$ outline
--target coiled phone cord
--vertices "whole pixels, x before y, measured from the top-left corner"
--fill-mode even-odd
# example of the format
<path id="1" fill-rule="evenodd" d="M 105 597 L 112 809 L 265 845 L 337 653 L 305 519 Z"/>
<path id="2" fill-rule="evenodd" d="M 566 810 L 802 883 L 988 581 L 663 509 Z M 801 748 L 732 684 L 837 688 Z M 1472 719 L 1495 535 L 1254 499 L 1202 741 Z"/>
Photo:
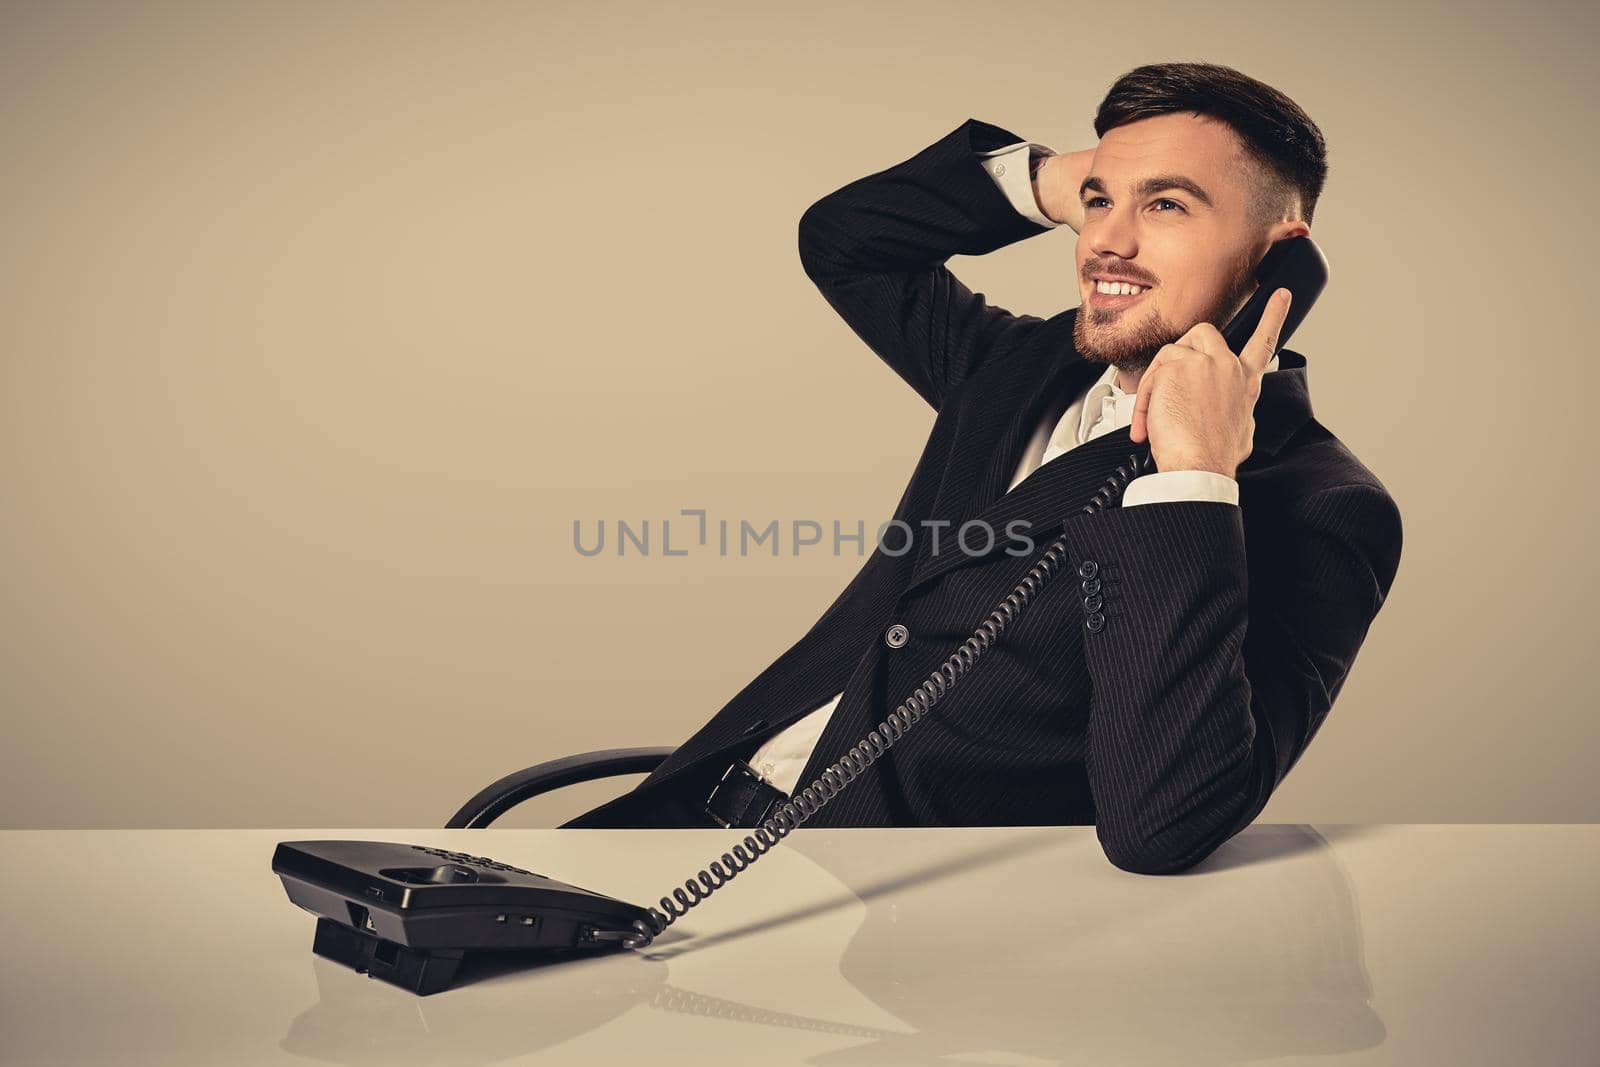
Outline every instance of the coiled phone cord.
<path id="1" fill-rule="evenodd" d="M 660 899 L 660 908 L 649 908 L 650 923 L 637 919 L 632 925 L 633 933 L 618 937 L 611 932 L 595 932 L 597 939 L 618 940 L 627 948 L 642 949 L 682 915 L 752 864 L 829 802 L 881 756 L 970 671 L 983 653 L 995 642 L 1059 568 L 1068 550 L 1065 530 L 1045 550 L 1016 588 L 999 603 L 968 639 L 871 733 L 825 770 L 810 786 L 784 804 L 750 835 L 671 894 Z M 1110 476 L 1082 510 L 1086 514 L 1094 514 L 1120 495 L 1133 478 L 1154 468 L 1148 447 L 1133 453 Z"/>

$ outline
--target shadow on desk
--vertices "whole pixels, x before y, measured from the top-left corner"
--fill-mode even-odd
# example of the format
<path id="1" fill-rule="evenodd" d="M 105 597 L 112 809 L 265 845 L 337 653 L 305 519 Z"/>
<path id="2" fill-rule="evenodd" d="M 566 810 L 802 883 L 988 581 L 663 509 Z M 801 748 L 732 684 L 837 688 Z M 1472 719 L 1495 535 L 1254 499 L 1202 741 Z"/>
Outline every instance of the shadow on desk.
<path id="1" fill-rule="evenodd" d="M 834 1033 L 852 1043 L 811 1057 L 811 1063 L 881 1064 L 996 1053 L 1054 1061 L 1215 1063 L 1353 1051 L 1381 1044 L 1387 1032 L 1373 1009 L 1355 894 L 1333 848 L 1310 826 L 1260 826 L 1249 829 L 1185 876 L 1151 879 L 1095 866 L 1095 877 L 1077 877 L 1093 838 L 1022 834 L 954 857 L 939 834 L 903 834 L 892 848 L 863 849 L 846 835 L 793 835 L 783 847 L 797 849 L 849 888 L 849 894 L 714 937 L 760 939 L 825 911 L 865 907 L 859 927 L 839 949 L 837 976 L 902 1025 L 892 1030 L 783 1012 L 779 993 L 752 1005 L 670 984 L 671 962 L 704 947 L 709 938 L 689 938 L 670 953 L 563 961 L 560 967 L 528 961 L 495 966 L 465 987 L 420 1001 L 314 957 L 320 1001 L 294 1021 L 281 1047 L 300 1056 L 345 1064 L 490 1063 L 570 1041 L 603 1028 L 636 1007 L 741 1024 L 727 1036 L 751 1043 L 749 1028 Z"/>

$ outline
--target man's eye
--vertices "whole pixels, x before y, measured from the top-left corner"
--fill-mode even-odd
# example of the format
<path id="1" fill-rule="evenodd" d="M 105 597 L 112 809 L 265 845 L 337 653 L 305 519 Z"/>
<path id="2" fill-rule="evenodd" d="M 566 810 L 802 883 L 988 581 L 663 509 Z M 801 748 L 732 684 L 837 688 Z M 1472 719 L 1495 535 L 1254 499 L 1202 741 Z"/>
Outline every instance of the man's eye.
<path id="1" fill-rule="evenodd" d="M 1184 211 L 1183 206 L 1174 200 L 1164 198 L 1154 202 L 1158 206 L 1164 204 L 1173 205 L 1171 206 L 1181 212 Z"/>
<path id="2" fill-rule="evenodd" d="M 1104 197 L 1094 196 L 1085 200 L 1084 204 L 1085 208 L 1094 206 L 1098 203 L 1106 201 Z"/>

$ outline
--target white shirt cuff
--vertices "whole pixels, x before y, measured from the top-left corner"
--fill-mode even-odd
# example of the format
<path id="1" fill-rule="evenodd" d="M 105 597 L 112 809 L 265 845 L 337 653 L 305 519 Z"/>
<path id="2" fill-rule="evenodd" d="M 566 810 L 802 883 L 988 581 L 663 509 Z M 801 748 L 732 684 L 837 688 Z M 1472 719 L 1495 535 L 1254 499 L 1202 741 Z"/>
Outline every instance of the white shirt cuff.
<path id="1" fill-rule="evenodd" d="M 1175 470 L 1144 475 L 1133 480 L 1124 492 L 1121 506 L 1126 507 L 1152 503 L 1194 500 L 1212 501 L 1237 505 L 1239 497 L 1237 481 L 1219 473 L 1201 470 Z"/>
<path id="2" fill-rule="evenodd" d="M 983 166 L 1016 210 L 1029 219 L 1048 228 L 1055 228 L 1058 224 L 1044 215 L 1037 202 L 1029 172 L 1031 158 L 1035 155 L 1056 155 L 1055 151 L 1047 146 L 1028 142 L 1019 143 L 979 154 Z"/>

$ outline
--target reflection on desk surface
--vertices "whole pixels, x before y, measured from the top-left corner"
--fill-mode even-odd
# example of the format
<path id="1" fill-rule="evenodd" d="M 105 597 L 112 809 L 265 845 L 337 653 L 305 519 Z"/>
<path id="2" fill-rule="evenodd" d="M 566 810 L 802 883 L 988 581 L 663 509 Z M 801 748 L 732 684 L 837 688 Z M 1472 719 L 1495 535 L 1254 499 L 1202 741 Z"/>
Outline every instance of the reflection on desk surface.
<path id="1" fill-rule="evenodd" d="M 1074 881 L 1042 854 L 1008 864 L 1002 855 L 979 859 L 961 871 L 963 907 L 953 913 L 947 895 L 891 884 L 878 891 L 872 868 L 858 852 L 814 846 L 809 855 L 867 899 L 865 920 L 841 957 L 841 972 L 856 988 L 917 1031 L 882 1050 L 925 1057 L 997 1049 L 1047 1061 L 1115 1062 L 1130 1059 L 1194 1065 L 1345 1052 L 1379 1044 L 1385 1036 L 1364 962 L 1362 929 L 1352 886 L 1324 837 L 1306 827 L 1277 827 L 1241 840 L 1227 858 L 1234 871 L 1280 859 L 1269 892 L 1244 892 L 1245 879 L 1218 874 L 1171 879 L 1111 878 Z M 938 869 L 942 852 L 926 837 L 896 849 L 895 860 L 910 869 Z M 961 962 L 954 970 L 930 966 L 928 947 L 937 944 L 937 957 Z M 863 1046 L 861 1059 L 839 1056 L 831 1062 L 872 1062 L 873 1049 Z"/>
<path id="2" fill-rule="evenodd" d="M 70 881 L 50 895 L 7 888 L 1 901 L 6 1049 L 19 1062 L 164 1062 L 495 1063 L 519 1060 L 713 1062 L 754 1057 L 763 1063 L 1237 1063 L 1342 1056 L 1363 1062 L 1506 1062 L 1577 1062 L 1598 1035 L 1590 1007 L 1600 992 L 1600 827 L 1322 827 L 1261 825 L 1245 831 L 1194 871 L 1168 879 L 1131 875 L 1106 864 L 1090 827 L 800 831 L 642 951 L 557 959 L 525 955 L 468 962 L 459 987 L 422 999 L 309 954 L 312 917 L 287 904 L 266 865 L 273 843 L 305 831 L 0 833 L 0 853 L 13 871 L 22 846 L 58 870 L 76 853 L 101 855 L 99 892 Z M 717 831 L 430 831 L 327 832 L 316 835 L 417 841 L 528 863 L 638 903 L 649 903 L 738 839 Z M 105 933 L 97 940 L 65 920 L 97 905 Z M 213 891 L 210 911 L 192 908 L 204 883 Z M 132 860 L 162 855 L 159 877 Z"/>

